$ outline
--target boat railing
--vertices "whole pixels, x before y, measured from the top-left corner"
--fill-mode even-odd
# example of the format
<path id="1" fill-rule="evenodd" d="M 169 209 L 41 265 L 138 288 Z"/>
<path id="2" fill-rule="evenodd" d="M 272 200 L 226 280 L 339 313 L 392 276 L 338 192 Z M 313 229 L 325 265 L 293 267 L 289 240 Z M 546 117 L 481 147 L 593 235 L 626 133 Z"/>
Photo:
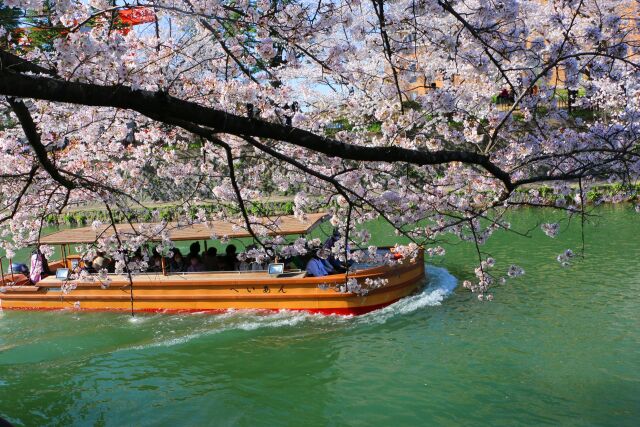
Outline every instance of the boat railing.
<path id="1" fill-rule="evenodd" d="M 180 276 L 193 275 L 206 274 L 210 275 L 223 274 L 239 274 L 237 275 L 255 273 L 268 273 L 268 270 L 218 270 L 214 271 L 183 272 L 168 272 L 164 273 L 161 271 L 130 272 L 132 276 L 156 275 L 173 276 Z M 304 271 L 300 269 L 291 269 L 286 271 L 283 273 L 289 274 L 300 273 Z M 109 272 L 106 276 L 121 276 L 127 273 L 115 273 Z M 99 273 L 89 273 L 90 277 L 95 277 L 99 276 Z"/>

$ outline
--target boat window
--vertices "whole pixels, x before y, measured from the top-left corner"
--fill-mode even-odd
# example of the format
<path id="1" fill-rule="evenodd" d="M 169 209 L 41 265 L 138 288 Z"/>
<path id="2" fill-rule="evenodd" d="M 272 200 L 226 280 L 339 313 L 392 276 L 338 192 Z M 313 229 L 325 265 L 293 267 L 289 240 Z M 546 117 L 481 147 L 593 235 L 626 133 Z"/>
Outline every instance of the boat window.
<path id="1" fill-rule="evenodd" d="M 282 263 L 270 263 L 268 266 L 268 274 L 273 275 L 278 275 L 283 273 L 284 271 L 284 264 Z"/>
<path id="2" fill-rule="evenodd" d="M 56 270 L 56 279 L 61 280 L 68 280 L 69 274 L 69 269 L 67 268 L 60 268 Z"/>

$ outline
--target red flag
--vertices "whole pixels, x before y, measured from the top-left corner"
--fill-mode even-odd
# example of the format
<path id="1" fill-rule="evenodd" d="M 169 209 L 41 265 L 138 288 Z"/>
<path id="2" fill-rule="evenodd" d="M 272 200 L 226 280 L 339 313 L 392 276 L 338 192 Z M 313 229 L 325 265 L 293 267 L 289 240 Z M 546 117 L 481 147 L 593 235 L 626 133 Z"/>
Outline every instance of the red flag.
<path id="1" fill-rule="evenodd" d="M 127 9 L 119 10 L 118 15 L 121 21 L 125 25 L 132 26 L 145 23 L 155 22 L 157 19 L 155 14 L 152 8 L 144 7 L 135 7 Z"/>

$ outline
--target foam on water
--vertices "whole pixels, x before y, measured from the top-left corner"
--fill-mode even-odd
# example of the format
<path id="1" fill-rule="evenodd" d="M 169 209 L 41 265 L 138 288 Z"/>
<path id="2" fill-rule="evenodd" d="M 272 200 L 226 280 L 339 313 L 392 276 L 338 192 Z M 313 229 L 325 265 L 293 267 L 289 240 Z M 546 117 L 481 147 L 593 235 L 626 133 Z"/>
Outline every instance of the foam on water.
<path id="1" fill-rule="evenodd" d="M 457 279 L 444 268 L 431 266 L 427 266 L 426 270 L 429 281 L 427 286 L 418 294 L 404 298 L 402 300 L 371 314 L 390 312 L 397 314 L 406 314 L 428 306 L 433 306 L 440 305 L 445 298 L 452 293 L 457 285 Z"/>
<path id="2" fill-rule="evenodd" d="M 150 316 L 129 316 L 127 320 L 128 320 L 129 323 L 134 324 L 141 324 L 147 322 L 150 318 Z"/>
<path id="3" fill-rule="evenodd" d="M 212 315 L 196 313 L 173 316 L 154 315 L 150 316 L 137 316 L 128 320 L 132 326 L 137 327 L 143 324 L 145 328 L 157 329 L 156 335 L 150 342 L 119 350 L 141 350 L 158 347 L 169 347 L 186 343 L 195 339 L 234 330 L 251 331 L 266 328 L 294 327 L 303 324 L 326 326 L 352 325 L 371 322 L 382 323 L 396 316 L 405 315 L 427 307 L 440 305 L 445 298 L 452 293 L 457 285 L 457 279 L 444 268 L 431 266 L 426 266 L 428 283 L 422 291 L 417 294 L 404 298 L 389 306 L 362 316 L 346 316 L 315 314 L 304 312 L 283 310 L 278 312 L 269 312 L 238 310 L 229 310 L 223 314 Z M 175 326 L 186 326 L 183 331 L 176 333 Z M 186 321 L 190 325 L 180 325 Z"/>
<path id="4" fill-rule="evenodd" d="M 241 310 L 230 310 L 224 313 L 213 315 L 205 313 L 194 313 L 169 317 L 168 319 L 161 319 L 157 317 L 148 322 L 146 327 L 163 329 L 150 343 L 141 344 L 119 350 L 143 350 L 148 348 L 169 347 L 186 343 L 192 340 L 233 330 L 251 331 L 263 328 L 293 327 L 303 322 L 314 319 L 321 320 L 330 316 L 315 315 L 303 312 L 284 311 L 274 312 L 265 312 Z M 188 319 L 190 324 L 186 326 L 186 330 L 182 331 L 183 335 L 176 333 L 175 329 L 171 329 L 176 323 L 180 323 Z M 149 324 L 154 320 L 158 321 L 156 325 Z M 167 338 L 167 333 L 174 336 Z"/>
<path id="5" fill-rule="evenodd" d="M 405 315 L 417 311 L 426 307 L 441 305 L 443 300 L 452 293 L 458 283 L 457 279 L 444 268 L 426 265 L 426 272 L 428 280 L 427 285 L 417 294 L 403 298 L 395 303 L 381 309 L 366 314 L 357 318 L 358 321 L 365 322 L 385 323 L 388 320 L 399 315 Z"/>

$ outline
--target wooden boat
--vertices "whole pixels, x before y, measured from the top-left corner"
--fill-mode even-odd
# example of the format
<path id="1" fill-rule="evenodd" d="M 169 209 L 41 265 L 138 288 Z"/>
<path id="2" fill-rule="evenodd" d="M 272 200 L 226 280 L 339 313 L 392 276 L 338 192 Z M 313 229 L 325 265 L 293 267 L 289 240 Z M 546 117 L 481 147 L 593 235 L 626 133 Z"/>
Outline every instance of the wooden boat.
<path id="1" fill-rule="evenodd" d="M 186 273 L 143 273 L 131 275 L 131 284 L 127 275 L 109 274 L 110 283 L 106 288 L 95 275 L 88 280 L 63 280 L 50 275 L 33 286 L 25 276 L 4 274 L 0 297 L 0 308 L 5 309 L 43 310 L 73 309 L 110 311 L 169 312 L 227 311 L 231 309 L 274 310 L 301 310 L 319 313 L 348 315 L 365 313 L 388 305 L 417 291 L 424 284 L 425 274 L 423 253 L 421 248 L 414 259 L 404 259 L 393 265 L 387 264 L 358 268 L 346 274 L 337 274 L 321 277 L 308 277 L 305 271 L 292 270 L 270 275 L 268 271 L 245 271 Z M 50 263 L 51 269 L 70 268 L 80 262 L 78 255 L 68 255 L 68 245 L 74 243 L 90 243 L 109 230 L 86 227 L 56 232 L 43 238 L 42 243 L 62 245 L 63 259 Z M 307 234 L 325 218 L 325 214 L 314 214 L 301 221 L 294 217 L 264 218 L 263 225 L 269 229 L 267 234 L 278 235 Z M 211 228 L 201 225 L 176 226 L 169 233 L 172 241 L 209 239 L 212 233 Z M 213 229 L 234 238 L 250 236 L 239 224 L 221 223 L 213 225 Z M 355 279 L 367 291 L 363 292 L 345 292 L 346 279 Z M 131 225 L 118 225 L 118 233 L 132 232 Z M 368 288 L 373 281 L 377 287 Z"/>

